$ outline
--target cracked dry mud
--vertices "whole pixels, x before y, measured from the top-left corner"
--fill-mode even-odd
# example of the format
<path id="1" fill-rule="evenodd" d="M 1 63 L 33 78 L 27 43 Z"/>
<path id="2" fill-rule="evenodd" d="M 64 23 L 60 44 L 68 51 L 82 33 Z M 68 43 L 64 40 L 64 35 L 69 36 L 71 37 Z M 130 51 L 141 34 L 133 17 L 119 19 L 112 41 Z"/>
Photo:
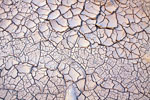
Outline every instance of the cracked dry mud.
<path id="1" fill-rule="evenodd" d="M 0 0 L 0 100 L 150 100 L 150 0 Z"/>

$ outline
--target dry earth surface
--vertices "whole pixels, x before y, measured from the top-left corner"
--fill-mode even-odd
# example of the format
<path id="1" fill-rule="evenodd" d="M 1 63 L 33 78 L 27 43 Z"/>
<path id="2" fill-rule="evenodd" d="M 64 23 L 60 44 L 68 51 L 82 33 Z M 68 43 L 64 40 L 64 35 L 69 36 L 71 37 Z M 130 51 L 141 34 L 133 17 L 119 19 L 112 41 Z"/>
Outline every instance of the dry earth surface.
<path id="1" fill-rule="evenodd" d="M 0 100 L 150 100 L 150 0 L 0 0 Z"/>

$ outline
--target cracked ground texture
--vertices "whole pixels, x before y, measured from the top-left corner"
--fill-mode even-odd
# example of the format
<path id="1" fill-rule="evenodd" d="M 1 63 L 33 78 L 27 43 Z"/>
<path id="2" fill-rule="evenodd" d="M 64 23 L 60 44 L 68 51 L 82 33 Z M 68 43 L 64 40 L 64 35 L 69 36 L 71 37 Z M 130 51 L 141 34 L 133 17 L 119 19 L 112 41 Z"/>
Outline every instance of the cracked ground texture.
<path id="1" fill-rule="evenodd" d="M 150 100 L 150 0 L 0 0 L 0 100 Z"/>

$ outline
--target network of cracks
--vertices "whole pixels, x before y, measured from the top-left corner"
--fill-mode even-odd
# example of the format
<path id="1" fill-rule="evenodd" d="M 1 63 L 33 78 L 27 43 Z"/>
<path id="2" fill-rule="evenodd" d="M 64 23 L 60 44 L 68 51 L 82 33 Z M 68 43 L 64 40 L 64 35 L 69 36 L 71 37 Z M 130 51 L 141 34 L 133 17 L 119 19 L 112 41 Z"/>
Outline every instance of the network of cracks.
<path id="1" fill-rule="evenodd" d="M 0 0 L 0 100 L 150 100 L 150 0 Z"/>

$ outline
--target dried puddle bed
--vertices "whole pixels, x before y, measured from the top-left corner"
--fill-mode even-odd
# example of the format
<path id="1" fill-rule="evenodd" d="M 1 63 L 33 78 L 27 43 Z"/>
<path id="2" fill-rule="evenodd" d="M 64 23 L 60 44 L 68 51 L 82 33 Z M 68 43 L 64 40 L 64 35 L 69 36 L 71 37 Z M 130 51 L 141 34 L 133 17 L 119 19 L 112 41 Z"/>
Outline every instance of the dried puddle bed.
<path id="1" fill-rule="evenodd" d="M 149 100 L 150 98 L 150 0 L 0 0 L 0 100 Z"/>

